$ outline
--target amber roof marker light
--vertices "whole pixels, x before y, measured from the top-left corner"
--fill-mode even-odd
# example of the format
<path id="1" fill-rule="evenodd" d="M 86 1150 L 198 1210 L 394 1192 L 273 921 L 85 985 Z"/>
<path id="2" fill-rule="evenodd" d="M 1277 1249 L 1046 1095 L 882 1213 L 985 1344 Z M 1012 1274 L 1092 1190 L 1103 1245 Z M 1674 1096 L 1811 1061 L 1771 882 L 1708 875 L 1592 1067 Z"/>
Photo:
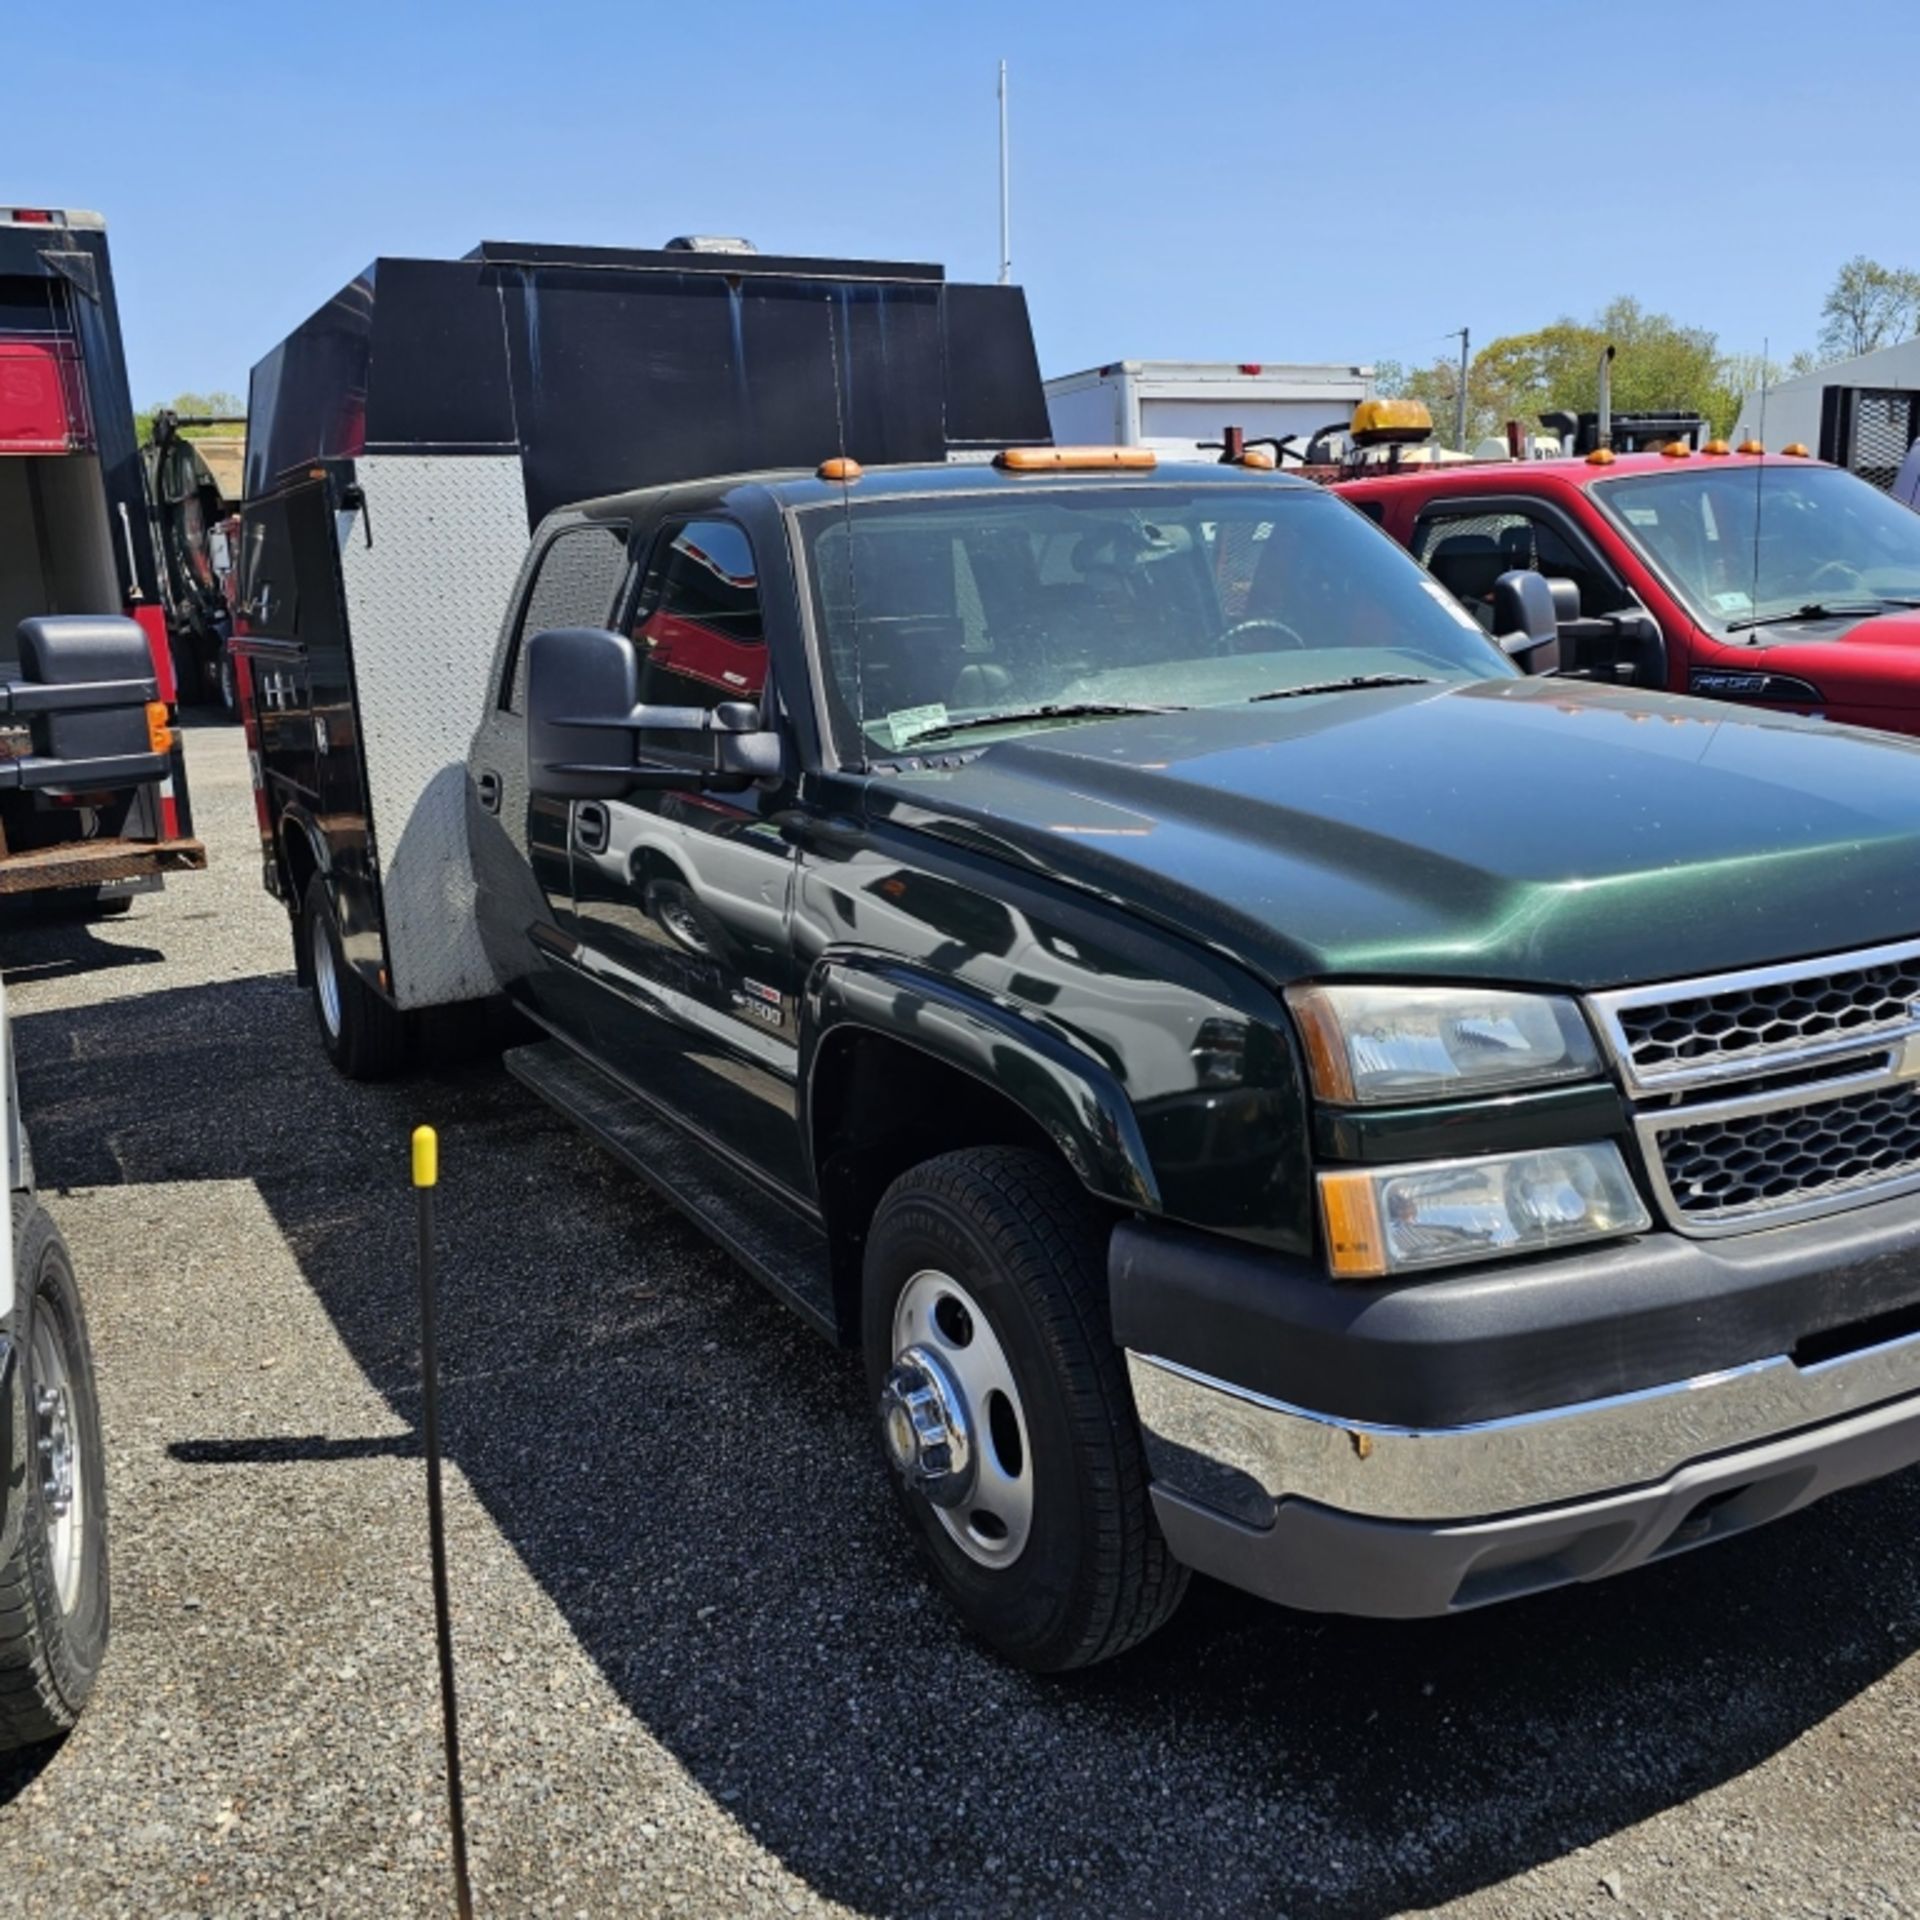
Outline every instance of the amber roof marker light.
<path id="1" fill-rule="evenodd" d="M 1783 456 L 1802 458 L 1807 458 L 1811 457 L 1807 446 L 1803 443 L 1797 441 L 1786 444 L 1781 450 Z"/>
<path id="2" fill-rule="evenodd" d="M 1756 438 L 1750 437 L 1739 444 L 1737 452 L 1743 455 L 1759 455 L 1764 454 L 1766 450 L 1763 442 Z"/>
<path id="3" fill-rule="evenodd" d="M 863 476 L 863 469 L 859 462 L 844 456 L 836 456 L 823 461 L 816 470 L 816 476 L 824 481 L 846 484 L 858 481 Z"/>
<path id="4" fill-rule="evenodd" d="M 1708 440 L 1701 450 L 1704 455 L 1719 457 L 1729 456 L 1731 450 L 1727 441 L 1721 438 L 1716 438 Z"/>
<path id="5" fill-rule="evenodd" d="M 1009 472 L 1108 471 L 1115 470 L 1140 471 L 1155 469 L 1158 455 L 1150 448 L 1131 446 L 1052 446 L 1004 448 L 995 458 L 994 466 Z"/>

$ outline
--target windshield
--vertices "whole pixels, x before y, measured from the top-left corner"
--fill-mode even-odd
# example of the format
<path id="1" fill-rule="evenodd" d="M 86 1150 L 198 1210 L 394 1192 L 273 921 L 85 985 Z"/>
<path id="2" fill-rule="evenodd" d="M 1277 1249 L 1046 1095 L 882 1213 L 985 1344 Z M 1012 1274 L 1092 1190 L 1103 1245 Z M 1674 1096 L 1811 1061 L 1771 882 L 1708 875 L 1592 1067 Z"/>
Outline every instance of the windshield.
<path id="1" fill-rule="evenodd" d="M 1920 516 L 1857 477 L 1836 468 L 1757 465 L 1700 466 L 1597 483 L 1593 488 L 1629 541 L 1640 549 L 1705 624 L 1729 630 L 1808 609 L 1859 614 L 1920 600 Z"/>
<path id="2" fill-rule="evenodd" d="M 1107 485 L 870 501 L 804 511 L 801 521 L 835 738 L 842 758 L 861 763 L 964 732 L 969 746 L 1122 710 L 1225 706 L 1323 682 L 1489 679 L 1517 671 L 1458 604 L 1386 536 L 1341 502 L 1308 488 Z"/>

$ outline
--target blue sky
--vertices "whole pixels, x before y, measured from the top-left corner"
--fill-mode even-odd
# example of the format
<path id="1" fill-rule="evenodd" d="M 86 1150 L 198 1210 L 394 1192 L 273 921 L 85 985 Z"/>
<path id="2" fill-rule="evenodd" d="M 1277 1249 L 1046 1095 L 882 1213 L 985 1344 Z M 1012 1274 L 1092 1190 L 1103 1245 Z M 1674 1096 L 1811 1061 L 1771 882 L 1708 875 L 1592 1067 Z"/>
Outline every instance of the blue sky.
<path id="1" fill-rule="evenodd" d="M 1854 252 L 1920 266 L 1911 76 L 1920 47 L 1920 8 L 1907 4 L 1626 0 L 1602 7 L 1542 0 L 1073 6 L 745 0 L 669 7 L 646 0 L 398 0 L 204 10 L 119 1 L 57 10 L 14 0 L 0 11 L 14 55 L 57 35 L 85 83 L 15 92 L 0 128 L 0 199 L 101 209 L 110 224 L 137 401 L 244 382 L 251 362 L 376 253 L 457 254 L 482 237 L 651 245 L 681 231 L 744 232 L 766 250 L 940 260 L 958 278 L 991 278 L 997 263 L 995 62 L 1010 61 L 1014 159 L 1013 251 L 1049 374 L 1119 357 L 1426 361 L 1464 323 L 1480 342 L 1630 293 L 1747 350 L 1808 347 L 1833 269 Z"/>

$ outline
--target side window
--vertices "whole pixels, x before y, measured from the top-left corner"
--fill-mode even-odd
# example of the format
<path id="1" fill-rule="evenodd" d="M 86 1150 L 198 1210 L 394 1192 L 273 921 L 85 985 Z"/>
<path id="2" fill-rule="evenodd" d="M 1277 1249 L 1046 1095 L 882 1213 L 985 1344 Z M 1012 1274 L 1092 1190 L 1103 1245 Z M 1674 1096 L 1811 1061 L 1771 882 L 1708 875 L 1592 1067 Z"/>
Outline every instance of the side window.
<path id="1" fill-rule="evenodd" d="M 602 626 L 607 622 L 626 571 L 627 535 L 626 528 L 590 523 L 565 529 L 552 539 L 541 556 L 518 626 L 511 641 L 501 677 L 501 706 L 514 713 L 524 712 L 526 639 L 546 629 L 574 626 Z"/>
<path id="2" fill-rule="evenodd" d="M 1621 610 L 1632 602 L 1615 575 L 1570 542 L 1551 518 L 1516 511 L 1443 513 L 1423 517 L 1416 528 L 1411 551 L 1488 628 L 1492 622 L 1491 595 L 1499 575 L 1510 570 L 1532 570 L 1551 578 L 1571 579 L 1580 588 L 1582 613 L 1592 615 Z"/>
<path id="3" fill-rule="evenodd" d="M 642 588 L 632 633 L 639 649 L 639 700 L 644 704 L 702 707 L 759 698 L 766 679 L 766 656 L 757 568 L 749 540 L 738 524 L 720 519 L 668 525 L 657 539 Z"/>

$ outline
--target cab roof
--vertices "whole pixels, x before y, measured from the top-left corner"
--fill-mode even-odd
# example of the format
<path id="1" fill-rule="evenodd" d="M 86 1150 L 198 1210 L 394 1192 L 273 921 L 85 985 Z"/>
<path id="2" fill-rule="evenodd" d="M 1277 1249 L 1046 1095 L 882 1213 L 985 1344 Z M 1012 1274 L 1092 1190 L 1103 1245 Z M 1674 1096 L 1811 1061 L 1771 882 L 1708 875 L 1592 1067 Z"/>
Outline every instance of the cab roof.
<path id="1" fill-rule="evenodd" d="M 1683 472 L 1701 467 L 1747 470 L 1762 466 L 1802 468 L 1830 464 L 1799 455 L 1694 452 L 1679 458 L 1654 451 L 1617 454 L 1611 463 L 1594 464 L 1586 455 L 1536 461 L 1475 461 L 1405 468 L 1394 472 L 1343 479 L 1331 483 L 1339 493 L 1364 496 L 1408 489 L 1460 491 L 1508 491 L 1531 484 L 1535 479 L 1556 481 L 1582 488 L 1634 474 Z"/>
<path id="2" fill-rule="evenodd" d="M 697 490 L 720 497 L 749 487 L 764 492 L 783 512 L 879 499 L 951 494 L 1072 490 L 1133 491 L 1169 486 L 1263 486 L 1294 493 L 1323 491 L 1309 480 L 1270 470 L 1198 462 L 1162 463 L 1154 467 L 1117 470 L 1066 469 L 1043 472 L 1009 472 L 983 460 L 868 466 L 850 483 L 823 479 L 814 470 L 778 469 L 734 474 L 605 496 L 570 509 L 596 519 L 626 517 L 657 502 L 663 495 Z"/>

